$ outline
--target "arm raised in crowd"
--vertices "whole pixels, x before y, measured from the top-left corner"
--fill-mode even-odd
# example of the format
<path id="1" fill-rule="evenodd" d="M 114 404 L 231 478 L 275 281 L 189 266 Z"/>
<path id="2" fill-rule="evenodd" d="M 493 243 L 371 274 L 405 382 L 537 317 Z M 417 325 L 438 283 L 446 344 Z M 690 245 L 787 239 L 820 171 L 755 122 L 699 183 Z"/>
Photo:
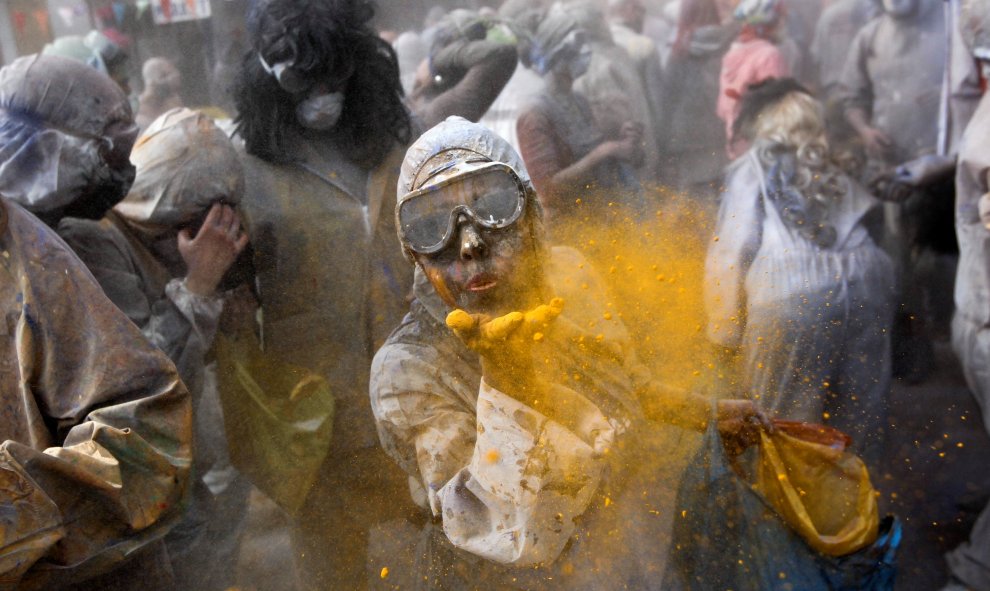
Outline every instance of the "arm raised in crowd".
<path id="1" fill-rule="evenodd" d="M 2 204 L 9 217 L 0 241 L 4 256 L 0 261 L 0 302 L 6 315 L 0 338 L 0 396 L 4 401 L 4 420 L 0 427 L 0 505 L 5 508 L 5 519 L 0 531 L 0 579 L 22 589 L 51 589 L 105 572 L 144 544 L 161 537 L 180 512 L 191 456 L 191 416 L 189 395 L 168 358 L 148 343 L 139 330 L 110 302 L 76 256 L 48 228 L 16 206 Z"/>
<path id="2" fill-rule="evenodd" d="M 455 11 L 446 27 L 446 37 L 451 39 L 446 45 L 438 44 L 417 75 L 416 85 L 410 97 L 411 108 L 426 129 L 453 115 L 457 115 L 472 121 L 480 119 L 498 96 L 515 71 L 517 60 L 517 48 L 511 36 L 500 35 L 503 25 L 472 16 L 466 11 Z"/>

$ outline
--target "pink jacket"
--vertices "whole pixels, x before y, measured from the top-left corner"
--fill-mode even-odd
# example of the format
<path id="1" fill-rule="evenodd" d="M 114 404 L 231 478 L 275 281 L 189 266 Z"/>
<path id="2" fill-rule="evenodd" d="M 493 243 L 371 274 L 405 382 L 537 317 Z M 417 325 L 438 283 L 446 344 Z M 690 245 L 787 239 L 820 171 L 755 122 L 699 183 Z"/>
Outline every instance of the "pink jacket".
<path id="1" fill-rule="evenodd" d="M 789 69 L 782 53 L 773 43 L 761 38 L 753 38 L 748 41 L 735 41 L 723 58 L 720 79 L 720 87 L 716 112 L 726 125 L 726 135 L 728 139 L 727 152 L 733 158 L 745 151 L 745 146 L 733 146 L 732 128 L 740 108 L 740 97 L 748 86 L 770 78 L 790 76 Z"/>

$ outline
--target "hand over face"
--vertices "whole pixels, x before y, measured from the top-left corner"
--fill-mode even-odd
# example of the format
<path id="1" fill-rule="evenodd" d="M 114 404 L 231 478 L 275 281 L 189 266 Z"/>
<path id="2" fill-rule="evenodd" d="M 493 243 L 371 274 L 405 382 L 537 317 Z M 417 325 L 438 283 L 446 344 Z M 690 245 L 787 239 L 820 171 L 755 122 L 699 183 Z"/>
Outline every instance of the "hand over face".
<path id="1" fill-rule="evenodd" d="M 212 295 L 226 272 L 248 243 L 248 236 L 241 230 L 239 217 L 234 209 L 227 205 L 218 203 L 213 205 L 202 226 L 194 238 L 188 229 L 181 230 L 178 237 L 178 250 L 187 266 L 186 287 L 192 292 L 199 295 Z"/>

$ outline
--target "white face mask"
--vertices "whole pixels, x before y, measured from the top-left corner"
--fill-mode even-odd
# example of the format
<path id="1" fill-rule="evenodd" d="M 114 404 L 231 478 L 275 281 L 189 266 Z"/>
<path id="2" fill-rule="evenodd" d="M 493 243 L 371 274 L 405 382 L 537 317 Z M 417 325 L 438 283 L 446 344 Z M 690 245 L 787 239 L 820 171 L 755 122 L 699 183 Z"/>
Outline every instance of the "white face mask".
<path id="1" fill-rule="evenodd" d="M 906 16 L 914 12 L 918 0 L 882 0 L 882 6 L 884 11 L 889 14 L 896 17 L 902 16 Z"/>
<path id="2" fill-rule="evenodd" d="M 297 105 L 296 114 L 298 122 L 305 128 L 320 131 L 325 131 L 333 128 L 337 123 L 341 115 L 344 104 L 344 94 L 339 92 L 315 96 L 305 99 Z"/>

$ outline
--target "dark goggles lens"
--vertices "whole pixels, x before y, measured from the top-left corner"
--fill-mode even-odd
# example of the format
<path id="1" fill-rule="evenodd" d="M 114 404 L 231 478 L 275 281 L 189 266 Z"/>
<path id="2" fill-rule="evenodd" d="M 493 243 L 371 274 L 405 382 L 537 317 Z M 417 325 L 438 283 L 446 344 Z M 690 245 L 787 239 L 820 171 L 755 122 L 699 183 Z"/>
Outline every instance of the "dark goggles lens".
<path id="1" fill-rule="evenodd" d="M 259 53 L 258 57 L 263 68 L 267 73 L 275 78 L 282 89 L 291 94 L 299 94 L 309 89 L 313 84 L 311 79 L 305 73 L 301 72 L 294 68 L 291 61 L 279 62 L 272 64 L 265 60 L 264 56 Z"/>
<path id="2" fill-rule="evenodd" d="M 507 168 L 498 167 L 481 170 L 477 173 L 454 177 L 447 183 L 415 192 L 399 206 L 399 220 L 401 233 L 407 246 L 415 252 L 430 254 L 441 250 L 453 236 L 458 216 L 463 214 L 482 227 L 492 229 L 504 228 L 516 222 L 521 216 L 525 200 L 525 192 L 517 176 Z"/>

